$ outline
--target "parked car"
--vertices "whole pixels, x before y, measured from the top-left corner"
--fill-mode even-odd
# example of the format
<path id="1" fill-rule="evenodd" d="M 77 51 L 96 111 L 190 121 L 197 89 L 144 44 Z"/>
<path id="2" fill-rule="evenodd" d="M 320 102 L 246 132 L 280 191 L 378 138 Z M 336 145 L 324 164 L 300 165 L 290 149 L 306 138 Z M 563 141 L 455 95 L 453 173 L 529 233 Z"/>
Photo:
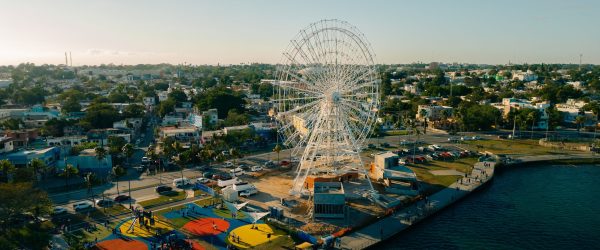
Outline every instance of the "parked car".
<path id="1" fill-rule="evenodd" d="M 206 171 L 211 169 L 206 165 L 199 165 L 201 166 L 197 166 L 196 169 L 200 171 Z"/>
<path id="2" fill-rule="evenodd" d="M 385 142 L 383 143 L 381 143 L 380 146 L 388 148 L 386 147 L 390 147 L 390 144 Z"/>
<path id="3" fill-rule="evenodd" d="M 115 202 L 121 202 L 129 200 L 131 197 L 127 195 L 122 194 L 117 196 L 114 199 Z"/>
<path id="4" fill-rule="evenodd" d="M 214 173 L 212 171 L 209 171 L 205 172 L 201 175 L 205 178 L 210 178 L 208 179 L 212 178 L 212 177 Z"/>
<path id="5" fill-rule="evenodd" d="M 67 209 L 63 207 L 57 206 L 58 207 L 54 207 L 52 213 L 53 214 L 55 215 L 67 213 Z"/>
<path id="6" fill-rule="evenodd" d="M 228 161 L 226 161 L 223 165 L 224 167 L 229 168 L 233 167 L 234 165 L 232 162 Z"/>
<path id="7" fill-rule="evenodd" d="M 191 184 L 191 182 L 188 178 L 184 177 L 182 178 L 177 178 L 173 180 L 173 186 L 178 187 L 183 187 Z"/>
<path id="8" fill-rule="evenodd" d="M 299 163 L 300 161 L 300 159 L 296 157 L 293 157 L 291 160 L 292 163 Z"/>
<path id="9" fill-rule="evenodd" d="M 252 172 L 256 172 L 264 170 L 263 169 L 263 167 L 259 166 L 252 166 L 251 169 Z"/>
<path id="10" fill-rule="evenodd" d="M 268 161 L 264 163 L 264 167 L 271 167 L 275 166 L 275 162 L 271 161 Z"/>
<path id="11" fill-rule="evenodd" d="M 377 147 L 373 144 L 368 144 L 368 148 L 370 149 L 374 149 Z"/>
<path id="12" fill-rule="evenodd" d="M 146 165 L 150 163 L 150 159 L 149 158 L 144 156 L 141 161 L 142 165 Z"/>
<path id="13" fill-rule="evenodd" d="M 249 170 L 250 168 L 251 167 L 246 164 L 242 163 L 241 163 L 237 165 L 239 166 L 238 167 L 244 170 Z"/>
<path id="14" fill-rule="evenodd" d="M 450 142 L 458 142 L 460 139 L 461 138 L 455 137 L 449 137 L 448 140 Z"/>
<path id="15" fill-rule="evenodd" d="M 172 187 L 171 187 L 164 185 L 160 185 L 155 188 L 155 191 L 160 194 L 160 193 L 172 191 Z"/>
<path id="16" fill-rule="evenodd" d="M 86 209 L 92 208 L 93 207 L 93 203 L 90 201 L 81 201 L 73 204 L 73 209 L 76 211 L 80 211 Z"/>
<path id="17" fill-rule="evenodd" d="M 250 196 L 258 193 L 258 190 L 256 189 L 248 189 L 239 193 L 239 196 L 245 197 L 249 197 Z"/>
<path id="18" fill-rule="evenodd" d="M 199 177 L 201 178 L 197 178 L 196 181 L 198 183 L 205 184 L 211 181 L 209 179 L 204 177 Z"/>
<path id="19" fill-rule="evenodd" d="M 240 176 L 245 174 L 244 170 L 238 167 L 239 168 L 237 168 L 230 170 L 231 175 L 234 176 Z"/>
<path id="20" fill-rule="evenodd" d="M 413 144 L 413 142 L 405 140 L 402 140 L 400 143 L 400 145 L 409 145 Z"/>
<path id="21" fill-rule="evenodd" d="M 280 165 L 283 166 L 289 166 L 290 165 L 290 161 L 289 161 L 284 160 L 280 162 Z"/>
<path id="22" fill-rule="evenodd" d="M 114 201 L 108 198 L 103 198 L 101 199 L 96 199 L 95 202 L 96 205 L 102 207 L 112 207 L 114 203 Z"/>

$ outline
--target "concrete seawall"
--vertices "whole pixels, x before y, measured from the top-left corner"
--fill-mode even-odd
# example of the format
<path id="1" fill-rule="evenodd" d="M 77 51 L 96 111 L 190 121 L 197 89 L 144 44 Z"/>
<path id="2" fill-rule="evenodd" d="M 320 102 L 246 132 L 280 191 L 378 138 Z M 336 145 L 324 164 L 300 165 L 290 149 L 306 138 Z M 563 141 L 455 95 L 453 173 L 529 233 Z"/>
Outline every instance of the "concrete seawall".
<path id="1" fill-rule="evenodd" d="M 495 167 L 495 162 L 477 162 L 470 173 L 448 187 L 430 196 L 425 199 L 400 210 L 389 216 L 381 219 L 367 226 L 340 238 L 339 243 L 335 245 L 337 249 L 362 249 L 367 248 L 387 239 L 399 233 L 422 220 L 446 207 L 482 186 L 493 178 Z"/>

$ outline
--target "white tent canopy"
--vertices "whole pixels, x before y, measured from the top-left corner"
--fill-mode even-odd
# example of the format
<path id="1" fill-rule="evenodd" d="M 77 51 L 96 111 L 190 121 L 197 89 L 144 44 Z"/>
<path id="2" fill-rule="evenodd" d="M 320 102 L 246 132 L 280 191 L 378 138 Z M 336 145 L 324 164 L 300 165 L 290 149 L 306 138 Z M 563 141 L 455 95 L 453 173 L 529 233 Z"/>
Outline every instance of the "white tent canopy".
<path id="1" fill-rule="evenodd" d="M 224 201 L 224 203 L 229 210 L 235 213 L 237 213 L 237 212 L 248 204 L 248 202 L 241 203 L 239 204 L 235 204 L 230 202 Z"/>
<path id="2" fill-rule="evenodd" d="M 252 219 L 252 222 L 255 223 L 262 218 L 269 214 L 269 212 L 247 212 L 241 211 L 245 214 Z"/>

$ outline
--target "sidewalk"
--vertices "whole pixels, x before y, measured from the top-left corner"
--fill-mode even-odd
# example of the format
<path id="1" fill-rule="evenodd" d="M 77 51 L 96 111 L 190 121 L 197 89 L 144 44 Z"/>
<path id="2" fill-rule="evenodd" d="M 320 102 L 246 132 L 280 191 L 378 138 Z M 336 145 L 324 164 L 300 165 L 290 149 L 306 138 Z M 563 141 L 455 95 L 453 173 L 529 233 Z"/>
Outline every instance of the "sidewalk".
<path id="1" fill-rule="evenodd" d="M 423 200 L 413 204 L 393 214 L 357 231 L 342 237 L 338 249 L 363 249 L 373 245 L 391 237 L 405 229 L 458 200 L 479 187 L 491 179 L 494 173 L 495 163 L 488 163 L 489 165 L 482 162 L 477 162 L 471 173 L 448 187 L 438 192 Z"/>

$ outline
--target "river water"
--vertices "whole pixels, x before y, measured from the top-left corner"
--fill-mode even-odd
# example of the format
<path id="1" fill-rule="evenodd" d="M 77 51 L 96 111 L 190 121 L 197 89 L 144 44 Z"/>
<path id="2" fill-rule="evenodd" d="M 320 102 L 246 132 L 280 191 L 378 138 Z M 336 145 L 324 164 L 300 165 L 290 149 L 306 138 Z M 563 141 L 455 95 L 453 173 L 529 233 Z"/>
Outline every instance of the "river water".
<path id="1" fill-rule="evenodd" d="M 600 249 L 600 165 L 580 165 L 576 166 L 556 165 L 536 165 L 532 166 L 502 169 L 496 173 L 495 179 L 486 187 L 469 195 L 462 200 L 416 225 L 410 229 L 373 248 L 378 249 L 566 249 L 570 250 L 589 249 Z"/>

